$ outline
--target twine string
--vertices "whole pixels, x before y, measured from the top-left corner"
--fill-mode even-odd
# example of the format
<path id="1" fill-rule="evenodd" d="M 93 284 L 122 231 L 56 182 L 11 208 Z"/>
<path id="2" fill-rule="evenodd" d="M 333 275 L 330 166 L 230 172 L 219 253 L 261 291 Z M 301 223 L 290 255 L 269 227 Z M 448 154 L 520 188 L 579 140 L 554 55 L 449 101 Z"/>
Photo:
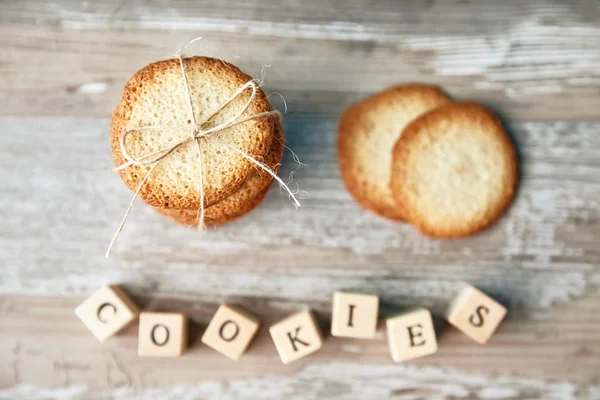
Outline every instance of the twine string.
<path id="1" fill-rule="evenodd" d="M 195 113 L 188 80 L 185 71 L 185 64 L 182 51 L 179 51 L 178 56 L 180 62 L 180 66 L 186 92 L 189 103 L 191 117 L 190 120 L 196 129 L 191 131 L 190 134 L 191 139 L 194 140 L 197 146 L 198 154 L 199 180 L 199 208 L 197 216 L 198 222 L 198 230 L 204 230 L 204 206 L 203 208 L 204 200 L 203 173 L 203 164 L 201 147 L 199 142 L 199 138 L 196 137 L 196 130 L 198 126 L 196 119 Z M 210 120 L 210 117 L 204 122 L 205 123 Z"/>
<path id="2" fill-rule="evenodd" d="M 120 136 L 119 140 L 120 150 L 127 161 L 114 169 L 118 171 L 133 166 L 152 166 L 138 185 L 123 218 L 108 247 L 105 257 L 108 258 L 123 228 L 135 201 L 149 177 L 160 163 L 179 148 L 192 142 L 196 143 L 198 150 L 199 180 L 199 192 L 200 198 L 198 212 L 198 229 L 202 230 L 204 226 L 204 208 L 203 161 L 200 140 L 215 140 L 222 145 L 237 153 L 256 166 L 270 174 L 278 183 L 281 187 L 287 191 L 292 202 L 297 207 L 301 206 L 295 195 L 283 181 L 273 171 L 270 167 L 237 148 L 221 140 L 214 138 L 213 134 L 258 118 L 275 116 L 281 119 L 281 114 L 277 111 L 267 111 L 241 118 L 255 100 L 259 85 L 253 80 L 249 81 L 236 90 L 229 98 L 199 123 L 196 118 L 189 83 L 185 71 L 185 60 L 181 51 L 178 55 L 184 85 L 190 108 L 190 120 L 193 122 L 189 137 L 182 140 L 169 147 L 140 156 L 132 156 L 127 149 L 126 139 L 132 133 L 155 129 L 174 129 L 166 126 L 145 126 L 129 129 Z M 252 89 L 251 93 L 244 105 L 235 115 L 224 122 L 211 128 L 205 128 L 206 125 L 248 88 Z"/>

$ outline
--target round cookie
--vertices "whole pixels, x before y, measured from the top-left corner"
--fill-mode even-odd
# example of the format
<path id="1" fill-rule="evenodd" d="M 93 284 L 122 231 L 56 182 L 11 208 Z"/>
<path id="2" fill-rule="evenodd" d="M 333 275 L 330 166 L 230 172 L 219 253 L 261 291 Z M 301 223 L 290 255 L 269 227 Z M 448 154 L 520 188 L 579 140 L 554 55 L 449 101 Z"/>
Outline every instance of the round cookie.
<path id="1" fill-rule="evenodd" d="M 221 224 L 232 221 L 246 214 L 258 206 L 262 201 L 266 195 L 274 179 L 272 176 L 263 170 L 257 168 L 257 172 L 241 186 L 239 190 L 227 198 L 205 209 L 205 224 L 211 226 L 221 225 Z M 277 122 L 275 133 L 269 151 L 263 162 L 268 166 L 276 173 L 278 173 L 285 146 L 285 138 L 281 125 Z M 184 225 L 196 226 L 198 221 L 198 210 L 183 210 L 163 209 L 155 208 L 158 212 L 171 218 Z"/>
<path id="2" fill-rule="evenodd" d="M 392 152 L 392 148 L 406 125 L 423 113 L 451 101 L 448 97 L 435 87 L 415 84 L 407 84 L 386 90 L 368 98 L 361 102 L 350 107 L 342 114 L 339 125 L 337 143 L 338 162 L 345 186 L 358 203 L 367 209 L 387 218 L 395 220 L 404 220 L 404 216 L 394 201 L 389 187 Z"/>
<path id="3" fill-rule="evenodd" d="M 509 205 L 514 195 L 517 182 L 517 159 L 515 150 L 499 119 L 490 111 L 481 105 L 470 102 L 458 102 L 445 105 L 423 115 L 408 125 L 394 147 L 392 160 L 391 189 L 394 197 L 407 219 L 426 235 L 447 238 L 467 236 L 483 229 L 500 217 Z"/>
<path id="4" fill-rule="evenodd" d="M 193 129 L 189 102 L 184 83 L 179 59 L 171 59 L 150 64 L 139 71 L 125 85 L 120 103 L 114 111 L 110 131 L 112 150 L 117 167 L 126 162 L 119 144 L 120 137 L 128 130 L 146 126 L 159 127 L 135 132 L 128 136 L 126 142 L 128 151 L 135 157 L 171 147 L 179 141 L 189 138 Z M 255 158 L 264 157 L 270 146 L 274 129 L 275 118 L 266 116 L 258 118 L 213 134 L 211 139 L 199 140 L 202 154 L 202 177 L 205 208 L 231 195 L 255 172 L 254 165 L 239 154 L 222 143 L 226 143 Z M 200 169 L 198 159 L 198 146 L 192 142 L 181 146 L 167 157 L 156 167 L 143 186 L 139 195 L 146 203 L 154 207 L 180 209 L 199 209 Z M 196 121 L 200 123 L 211 114 L 237 90 L 253 78 L 241 72 L 237 67 L 220 60 L 206 57 L 185 58 L 185 72 L 189 85 Z M 204 127 L 212 127 L 225 122 L 240 111 L 252 92 L 249 87 Z M 152 166 L 131 166 L 119 171 L 121 178 L 131 190 L 135 190 Z M 246 117 L 271 110 L 270 105 L 262 90 L 258 89 L 256 97 L 242 117 Z"/>

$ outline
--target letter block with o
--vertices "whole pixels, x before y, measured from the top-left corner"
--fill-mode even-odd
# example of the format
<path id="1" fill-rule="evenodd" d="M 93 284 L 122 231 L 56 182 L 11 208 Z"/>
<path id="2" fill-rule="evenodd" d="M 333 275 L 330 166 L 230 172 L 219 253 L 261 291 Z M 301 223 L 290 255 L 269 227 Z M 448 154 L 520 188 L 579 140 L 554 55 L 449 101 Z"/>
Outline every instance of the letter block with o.
<path id="1" fill-rule="evenodd" d="M 481 344 L 485 344 L 490 338 L 503 319 L 506 313 L 506 308 L 479 290 L 472 286 L 466 286 L 450 305 L 446 313 L 446 318 L 449 323 L 453 325 L 475 341 Z"/>
<path id="2" fill-rule="evenodd" d="M 203 343 L 226 356 L 234 360 L 240 359 L 257 332 L 260 326 L 260 320 L 248 312 L 239 307 L 223 304 L 219 308 L 210 323 L 201 339 Z"/>
<path id="3" fill-rule="evenodd" d="M 395 362 L 399 362 L 424 356 L 434 354 L 437 350 L 437 342 L 431 314 L 428 309 L 413 309 L 391 318 L 388 318 L 386 322 L 389 347 L 392 358 Z"/>
<path id="4" fill-rule="evenodd" d="M 272 338 L 282 362 L 286 364 L 302 358 L 320 349 L 323 344 L 323 337 L 313 314 L 309 310 L 298 312 L 282 320 L 271 326 L 269 330 Z"/>
<path id="5" fill-rule="evenodd" d="M 141 356 L 166 357 L 176 357 L 181 355 L 186 348 L 188 335 L 187 330 L 187 319 L 184 314 L 174 313 L 141 312 L 139 320 L 138 355 Z"/>
<path id="6" fill-rule="evenodd" d="M 75 313 L 98 340 L 103 341 L 113 336 L 138 317 L 139 310 L 136 304 L 117 286 L 105 286 L 88 298 L 76 308 Z"/>

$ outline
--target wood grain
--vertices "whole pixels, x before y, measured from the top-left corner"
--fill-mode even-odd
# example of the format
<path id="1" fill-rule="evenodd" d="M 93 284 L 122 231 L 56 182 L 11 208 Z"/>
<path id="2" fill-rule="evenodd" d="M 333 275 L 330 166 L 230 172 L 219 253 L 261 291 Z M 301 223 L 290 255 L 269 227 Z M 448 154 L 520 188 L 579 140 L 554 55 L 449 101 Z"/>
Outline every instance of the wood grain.
<path id="1" fill-rule="evenodd" d="M 0 292 L 7 293 L 5 310 L 18 309 L 4 318 L 21 331 L 7 330 L 8 355 L 22 336 L 21 348 L 31 349 L 40 337 L 37 332 L 53 333 L 48 343 L 63 339 L 71 346 L 81 340 L 79 355 L 89 362 L 100 356 L 99 366 L 121 350 L 93 346 L 93 339 L 71 315 L 78 300 L 34 297 L 59 294 L 85 296 L 104 283 L 123 283 L 134 296 L 151 296 L 150 309 L 187 309 L 204 325 L 220 300 L 226 299 L 257 306 L 258 313 L 273 318 L 307 305 L 327 316 L 331 292 L 340 289 L 357 289 L 381 295 L 389 313 L 401 306 L 426 305 L 439 315 L 463 281 L 474 283 L 511 308 L 511 323 L 499 330 L 493 347 L 476 347 L 455 332 L 448 346 L 442 340 L 440 359 L 423 359 L 418 365 L 450 365 L 468 370 L 520 374 L 592 384 L 597 377 L 596 316 L 600 253 L 595 249 L 600 186 L 595 178 L 600 168 L 596 155 L 600 148 L 599 123 L 573 122 L 513 123 L 510 128 L 522 154 L 522 185 L 509 214 L 485 233 L 465 240 L 439 241 L 424 238 L 408 225 L 387 222 L 358 208 L 343 188 L 336 169 L 333 143 L 335 120 L 290 118 L 285 121 L 289 144 L 307 165 L 295 174 L 295 180 L 306 193 L 298 211 L 275 188 L 259 209 L 236 224 L 202 234 L 173 224 L 145 207 L 136 207 L 112 258 L 106 261 L 102 254 L 131 194 L 108 167 L 111 163 L 106 133 L 107 119 L 55 118 L 1 118 L 6 134 L 0 137 L 3 165 L 0 180 L 6 183 L 0 206 L 4 272 L 0 280 Z M 224 379 L 226 374 L 245 376 L 252 371 L 260 374 L 282 373 L 275 354 L 270 354 L 268 336 L 263 335 L 257 353 L 261 367 L 256 370 L 255 357 L 215 375 L 204 370 L 204 379 Z M 380 340 L 374 344 L 349 343 L 356 351 L 347 357 L 378 363 L 388 360 L 386 345 Z M 328 340 L 329 349 L 318 353 L 310 361 L 326 363 L 344 353 L 337 339 Z M 563 321 L 543 309 L 557 302 L 568 304 Z M 80 379 L 68 378 L 92 389 L 97 366 Z M 179 369 L 197 363 L 194 352 L 205 354 L 207 350 L 197 345 Z M 128 369 L 147 362 L 132 355 L 122 362 Z M 134 330 L 117 346 L 135 347 Z M 284 160 L 283 176 L 296 167 L 288 154 Z M 56 371 L 40 380 L 29 378 L 44 386 L 58 377 Z M 578 358 L 570 369 L 563 369 L 566 353 Z M 568 299 L 584 296 L 582 313 Z M 193 382 L 199 375 L 184 372 L 179 381 Z M 169 382 L 168 374 L 150 378 L 158 385 Z M 136 380 L 133 386 L 145 386 L 151 381 Z M 69 331 L 76 330 L 78 339 L 69 339 Z M 468 347 L 463 354 L 453 341 Z M 26 340 L 23 332 L 30 332 L 36 339 Z"/>
<path id="2" fill-rule="evenodd" d="M 111 2 L 82 3 L 76 0 L 53 2 L 27 0 L 4 3 L 0 19 L 0 99 L 3 115 L 37 115 L 108 116 L 118 101 L 123 84 L 138 69 L 150 62 L 174 56 L 176 50 L 194 37 L 203 36 L 204 40 L 189 52 L 222 57 L 237 64 L 248 73 L 259 75 L 262 64 L 272 65 L 266 76 L 267 90 L 281 92 L 295 113 L 337 114 L 348 105 L 373 92 L 401 82 L 420 81 L 438 84 L 458 99 L 471 99 L 488 103 L 512 118 L 527 119 L 562 119 L 597 118 L 600 107 L 600 47 L 599 5 L 587 1 L 563 3 L 550 1 L 523 3 L 518 1 L 469 3 L 460 1 L 398 4 L 394 2 L 366 2 L 338 3 L 303 2 L 302 7 L 278 6 L 257 0 L 246 2 Z"/>
<path id="3" fill-rule="evenodd" d="M 263 1 L 76 1 L 11 0 L 0 3 L 0 183 L 0 361 L 0 399 L 260 398 L 315 398 L 600 399 L 600 250 L 597 243 L 600 236 L 600 48 L 600 4 L 587 1 L 452 1 L 411 2 L 357 0 L 276 4 Z M 267 90 L 281 92 L 290 108 L 284 123 L 289 145 L 306 165 L 294 172 L 303 206 L 297 211 L 276 187 L 256 211 L 234 224 L 202 233 L 175 225 L 141 204 L 135 208 L 110 260 L 102 256 L 131 196 L 111 168 L 107 120 L 127 79 L 146 63 L 175 55 L 176 49 L 198 35 L 205 38 L 189 52 L 222 57 L 258 77 L 265 63 Z M 456 98 L 483 101 L 502 115 L 521 157 L 521 182 L 514 204 L 499 222 L 473 238 L 447 241 L 423 238 L 409 225 L 388 222 L 359 208 L 343 187 L 337 167 L 334 145 L 338 113 L 351 103 L 387 86 L 410 81 L 436 82 Z M 381 326 L 373 342 L 328 337 L 323 350 L 296 364 L 282 366 L 264 328 L 244 359 L 235 363 L 199 343 L 199 336 L 222 300 L 240 304 L 264 318 L 267 325 L 305 305 L 316 310 L 323 329 L 328 331 L 332 292 L 342 289 L 373 293 L 382 296 L 381 318 L 407 306 L 424 306 L 433 310 L 441 349 L 436 355 L 406 364 L 392 365 Z M 148 310 L 185 312 L 193 321 L 190 352 L 178 360 L 155 360 L 136 357 L 136 326 L 102 346 L 73 315 L 74 306 L 104 283 L 120 283 Z M 442 322 L 440 316 L 463 282 L 473 283 L 509 308 L 508 317 L 487 346 L 480 346 Z M 280 176 L 286 177 L 298 167 L 288 152 Z"/>
<path id="4" fill-rule="evenodd" d="M 269 398 L 268 393 L 287 393 L 293 398 L 323 398 L 322 390 L 331 398 L 338 396 L 360 398 L 370 392 L 382 394 L 379 398 L 393 397 L 394 392 L 407 394 L 406 398 L 445 397 L 455 393 L 456 398 L 573 398 L 578 393 L 583 399 L 597 382 L 599 340 L 596 329 L 600 321 L 599 292 L 585 299 L 578 300 L 549 312 L 539 311 L 525 318 L 522 312 L 514 311 L 487 346 L 479 345 L 448 325 L 438 324 L 439 351 L 433 356 L 398 365 L 392 365 L 381 323 L 375 340 L 360 340 L 328 337 L 323 349 L 306 359 L 286 366 L 281 365 L 266 328 L 262 329 L 246 354 L 239 362 L 233 362 L 200 343 L 199 338 L 219 304 L 207 302 L 183 302 L 170 299 L 136 298 L 148 310 L 185 312 L 191 319 L 191 347 L 182 358 L 173 360 L 141 358 L 136 355 L 137 325 L 132 326 L 121 335 L 101 345 L 72 314 L 81 298 L 69 297 L 3 296 L 1 305 L 2 319 L 12 321 L 0 334 L 0 356 L 5 362 L 0 367 L 0 383 L 13 389 L 0 390 L 0 395 L 21 393 L 25 384 L 36 383 L 40 394 L 43 387 L 86 393 L 101 392 L 106 399 L 118 392 L 123 399 L 135 388 L 152 399 L 153 387 L 160 387 L 173 398 L 184 391 L 202 398 L 209 395 L 230 398 Z M 283 309 L 299 306 L 286 299 L 236 299 L 265 320 L 265 328 L 288 312 Z M 325 330 L 329 325 L 329 313 L 319 312 L 319 319 Z M 492 397 L 492 393 L 503 388 L 514 394 L 504 397 Z M 483 394 L 486 387 L 491 391 L 489 397 Z"/>

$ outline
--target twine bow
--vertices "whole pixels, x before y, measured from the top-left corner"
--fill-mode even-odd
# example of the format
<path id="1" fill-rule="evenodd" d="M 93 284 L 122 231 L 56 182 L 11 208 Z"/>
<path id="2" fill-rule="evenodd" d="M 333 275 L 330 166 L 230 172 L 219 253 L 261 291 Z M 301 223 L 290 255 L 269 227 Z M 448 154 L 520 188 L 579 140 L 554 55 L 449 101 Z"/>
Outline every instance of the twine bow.
<path id="1" fill-rule="evenodd" d="M 193 103 L 185 70 L 185 60 L 181 51 L 178 55 L 184 86 L 189 103 L 190 111 L 190 118 L 193 127 L 188 138 L 182 140 L 167 148 L 137 157 L 131 155 L 127 149 L 126 140 L 131 133 L 152 129 L 173 129 L 165 126 L 144 126 L 131 129 L 123 133 L 119 139 L 120 150 L 127 161 L 114 169 L 118 171 L 133 166 L 152 166 L 139 184 L 120 224 L 111 241 L 105 255 L 107 259 L 131 211 L 133 205 L 146 181 L 160 163 L 177 149 L 195 141 L 198 151 L 199 179 L 199 189 L 198 230 L 204 230 L 204 196 L 203 177 L 202 154 L 199 140 L 214 140 L 236 152 L 255 165 L 270 174 L 288 193 L 294 205 L 299 208 L 300 204 L 294 194 L 284 182 L 274 173 L 272 169 L 244 152 L 229 144 L 213 137 L 213 134 L 257 118 L 275 116 L 281 119 L 281 114 L 277 111 L 271 111 L 263 112 L 246 117 L 241 117 L 248 109 L 256 97 L 259 86 L 254 80 L 248 82 L 235 91 L 233 95 L 202 121 L 198 122 L 196 118 Z M 206 128 L 207 124 L 248 88 L 252 90 L 251 95 L 238 112 L 226 121 L 214 127 Z"/>

